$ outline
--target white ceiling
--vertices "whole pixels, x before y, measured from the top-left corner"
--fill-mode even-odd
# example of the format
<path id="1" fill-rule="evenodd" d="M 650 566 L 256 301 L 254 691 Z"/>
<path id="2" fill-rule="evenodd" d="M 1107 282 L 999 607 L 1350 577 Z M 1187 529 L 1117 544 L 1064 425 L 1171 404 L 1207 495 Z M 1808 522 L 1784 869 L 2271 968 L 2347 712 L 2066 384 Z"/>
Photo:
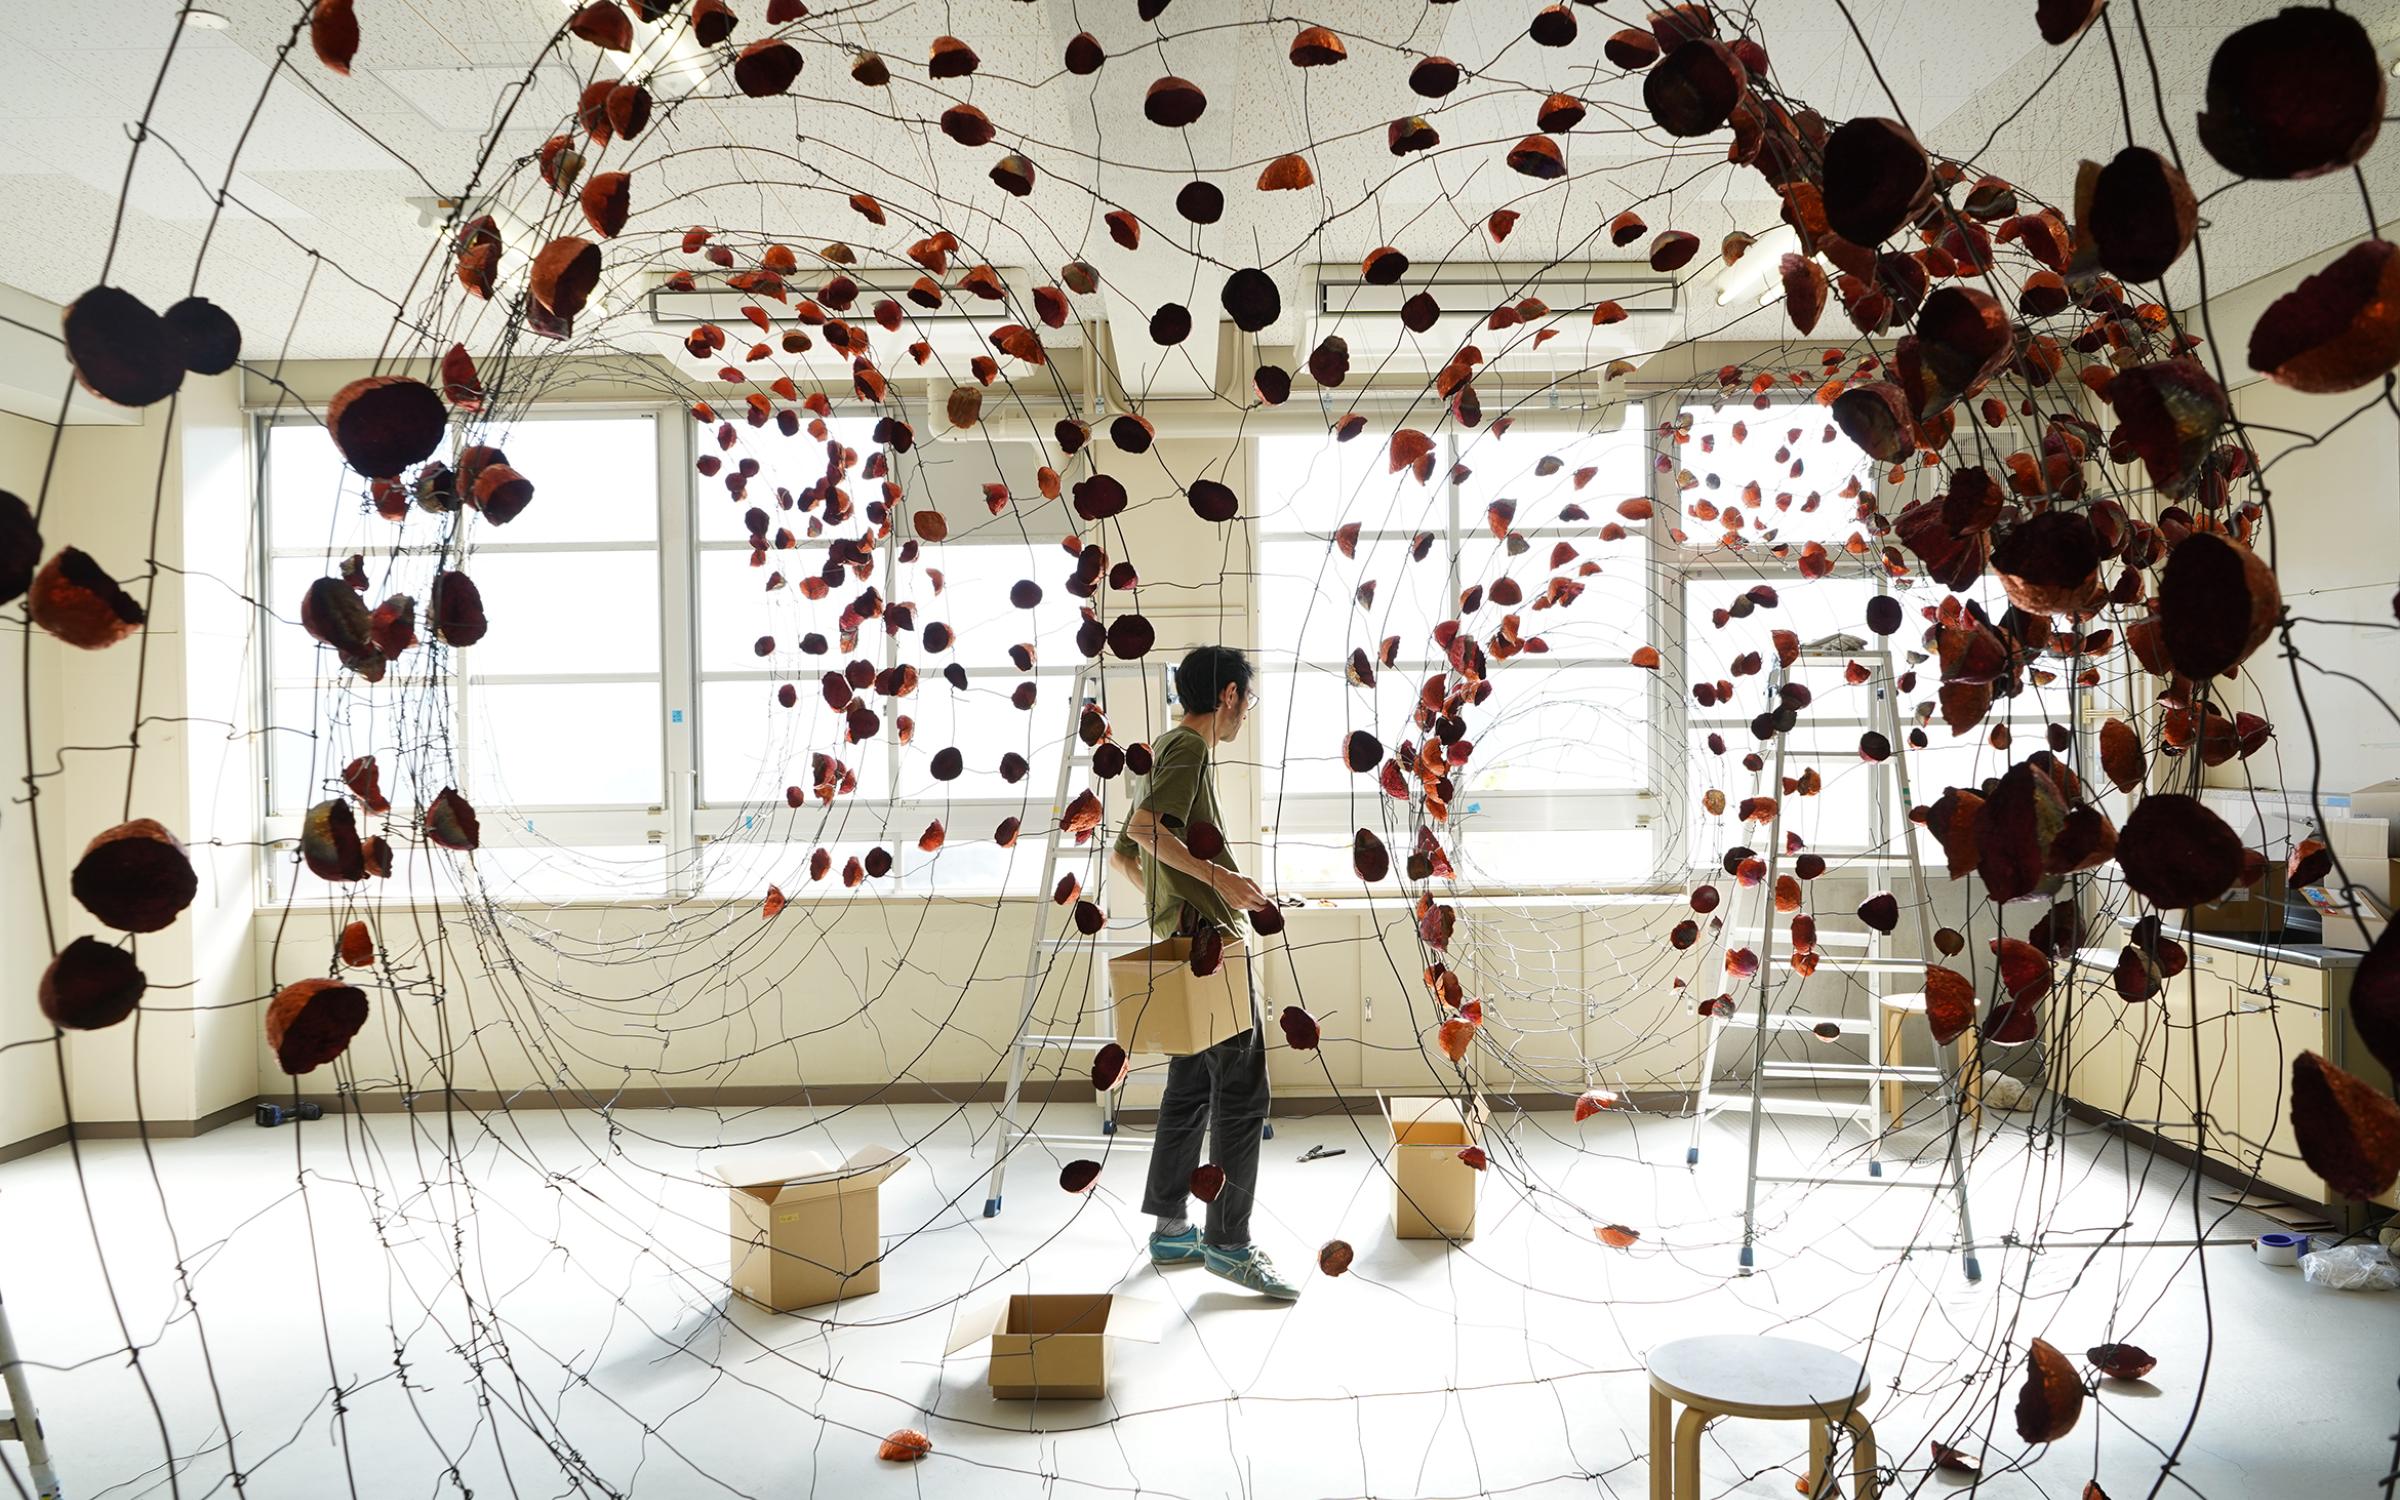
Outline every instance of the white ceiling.
<path id="1" fill-rule="evenodd" d="M 1507 259 L 1616 257 L 1596 233 L 1621 208 L 1701 236 L 1704 267 L 1723 233 L 1773 225 L 1775 203 L 1756 174 L 1722 164 L 1723 136 L 1679 144 L 1645 128 L 1639 87 L 1602 58 L 1603 11 L 1577 6 L 1584 33 L 1569 49 L 1539 49 L 1522 35 L 1532 0 L 1403 6 L 1391 0 L 1315 0 L 1309 15 L 1349 39 L 1348 62 L 1304 72 L 1284 61 L 1296 22 L 1269 19 L 1266 0 L 1178 0 L 1154 26 L 1137 21 L 1132 1 L 895 3 L 843 7 L 797 34 L 807 65 L 792 98 L 744 101 L 720 75 L 631 148 L 616 146 L 599 165 L 633 171 L 635 219 L 611 251 L 614 267 L 685 265 L 673 242 L 693 222 L 889 254 L 938 222 L 995 265 L 1052 267 L 1079 255 L 1100 265 L 1119 295 L 1100 307 L 1123 320 L 1173 298 L 1208 320 L 1226 269 L 1264 264 L 1283 276 L 1286 315 L 1266 340 L 1293 337 L 1302 268 L 1396 243 L 1420 264 L 1495 254 L 1478 227 L 1502 203 L 1523 211 Z M 175 42 L 108 276 L 162 306 L 192 284 L 236 313 L 252 360 L 366 355 L 413 342 L 393 324 L 447 281 L 409 199 L 462 192 L 520 79 L 527 82 L 483 178 L 528 219 L 574 215 L 522 163 L 563 120 L 601 55 L 573 39 L 537 63 L 568 7 L 557 0 L 359 0 L 364 40 L 353 76 L 331 75 L 300 38 L 279 75 L 276 55 L 294 36 L 302 0 L 211 0 L 233 23 L 228 31 L 175 30 L 175 0 L 79 0 L 72 6 L 0 6 L 1 280 L 59 302 L 100 278 L 136 118 Z M 2104 159 L 2122 144 L 2117 90 L 2097 31 L 2067 64 L 2034 33 L 2031 0 L 1974 5 L 1914 0 L 1849 0 L 1885 81 L 1877 81 L 1836 0 L 1760 0 L 1751 15 L 1783 93 L 1838 118 L 1901 112 L 1936 151 L 1960 154 L 2054 202 L 2068 199 L 2078 156 Z M 2206 205 L 2204 242 L 2212 286 L 2229 288 L 2364 231 L 2356 183 L 2341 175 L 2310 183 L 2242 185 Z M 2203 198 L 2227 180 L 2197 149 L 2188 127 L 2212 49 L 2233 26 L 2273 12 L 2280 0 L 2150 0 L 2141 7 L 2172 119 Z M 1552 88 L 1580 94 L 1593 114 L 1567 141 L 1568 179 L 1537 185 L 1500 161 Z M 1190 131 L 1163 131 L 1141 119 L 1142 91 L 1166 70 L 1202 82 L 1212 107 Z M 1477 75 L 1437 111 L 1406 90 L 1407 69 L 1427 51 L 1450 55 Z M 1203 231 L 1181 223 L 1170 202 L 1196 163 L 1226 190 L 1227 217 Z M 950 99 L 972 99 L 1000 126 L 1001 145 L 970 152 L 931 128 Z M 944 29 L 970 40 L 983 59 L 977 76 L 944 83 L 923 74 L 931 37 Z M 1411 109 L 1430 115 L 1446 149 L 1398 162 L 1384 148 L 1384 124 Z M 1319 182 L 1307 193 L 1261 194 L 1251 184 L 1266 158 L 1306 148 Z M 1133 206 L 1154 224 L 1143 255 L 1117 252 L 1098 223 L 1108 204 Z M 1013 144 L 1044 174 L 1030 199 L 1004 197 L 984 173 Z M 1062 45 L 1079 24 L 1099 34 L 1112 60 L 1089 80 L 1060 71 Z M 849 79 L 845 50 L 870 43 L 892 61 L 893 87 L 869 91 Z M 2387 141 L 2367 163 L 2378 202 L 2400 206 L 2399 148 Z M 2348 7 L 2384 42 L 2400 36 L 2400 0 Z M 200 261 L 214 186 L 232 161 L 234 200 Z M 863 187 L 891 209 L 891 228 L 873 231 L 843 201 Z M 736 0 L 740 41 L 761 34 L 765 0 Z M 2160 140 L 2145 82 L 2134 103 L 2141 139 Z M 2128 4 L 2118 40 L 2138 68 Z"/>

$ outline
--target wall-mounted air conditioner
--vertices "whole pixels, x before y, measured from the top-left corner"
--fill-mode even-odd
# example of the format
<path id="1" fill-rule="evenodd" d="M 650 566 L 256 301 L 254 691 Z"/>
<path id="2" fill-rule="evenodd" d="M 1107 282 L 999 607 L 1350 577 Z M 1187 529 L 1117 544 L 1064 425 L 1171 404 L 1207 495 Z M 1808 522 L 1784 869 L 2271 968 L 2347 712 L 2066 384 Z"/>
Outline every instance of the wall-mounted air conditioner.
<path id="1" fill-rule="evenodd" d="M 848 356 L 829 349 L 821 337 L 793 315 L 794 308 L 837 272 L 859 286 L 858 298 L 844 311 L 827 313 L 868 335 L 877 361 L 895 376 L 917 370 L 905 351 L 921 339 L 944 361 L 994 353 L 990 334 L 1011 322 L 1033 328 L 1048 349 L 1080 347 L 1083 339 L 1080 321 L 1071 317 L 1062 329 L 1040 326 L 1031 303 L 1031 289 L 1043 279 L 1022 269 L 1000 269 L 998 275 L 1011 294 L 1007 300 L 990 300 L 955 286 L 961 267 L 942 279 L 945 294 L 940 305 L 926 309 L 907 294 L 920 272 L 915 266 L 844 267 L 811 265 L 786 280 L 785 301 L 704 283 L 689 291 L 674 290 L 660 281 L 644 294 L 650 324 L 679 342 L 693 327 L 714 323 L 744 348 L 761 340 L 759 330 L 742 309 L 755 304 L 767 313 L 775 333 L 764 341 L 778 344 L 784 330 L 797 329 L 810 334 L 815 347 L 797 359 L 847 363 Z M 887 331 L 876 322 L 873 308 L 886 297 L 900 305 L 904 317 L 897 331 Z"/>
<path id="2" fill-rule="evenodd" d="M 1661 347 L 1679 336 L 1683 317 L 1676 279 L 1631 262 L 1582 262 L 1551 265 L 1475 263 L 1412 270 L 1390 286 L 1368 283 L 1355 265 L 1317 265 L 1310 269 L 1301 356 L 1330 334 L 1348 342 L 1354 369 L 1363 361 L 1428 369 L 1444 364 L 1461 343 L 1473 342 L 1496 367 L 1570 370 Z M 1548 318 L 1497 330 L 1487 326 L 1497 308 L 1521 306 L 1530 297 L 1547 306 Z M 1442 310 L 1432 325 L 1420 332 L 1408 328 L 1402 309 L 1418 294 L 1430 294 Z M 1622 320 L 1594 326 L 1590 314 L 1605 301 L 1623 310 Z M 1535 348 L 1534 335 L 1541 327 L 1556 327 L 1557 335 Z"/>

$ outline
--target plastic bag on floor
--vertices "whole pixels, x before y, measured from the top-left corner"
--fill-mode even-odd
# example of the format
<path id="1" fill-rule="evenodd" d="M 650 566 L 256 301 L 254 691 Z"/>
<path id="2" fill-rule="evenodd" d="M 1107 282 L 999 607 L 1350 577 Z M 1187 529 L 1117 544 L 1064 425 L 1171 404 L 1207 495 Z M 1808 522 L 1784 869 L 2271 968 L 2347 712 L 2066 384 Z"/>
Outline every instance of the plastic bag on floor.
<path id="1" fill-rule="evenodd" d="M 2400 1267 L 2383 1247 L 2377 1244 L 2351 1244 L 2333 1247 L 2304 1256 L 2300 1263 L 2305 1279 L 2310 1283 L 2344 1291 L 2389 1291 L 2400 1289 Z"/>

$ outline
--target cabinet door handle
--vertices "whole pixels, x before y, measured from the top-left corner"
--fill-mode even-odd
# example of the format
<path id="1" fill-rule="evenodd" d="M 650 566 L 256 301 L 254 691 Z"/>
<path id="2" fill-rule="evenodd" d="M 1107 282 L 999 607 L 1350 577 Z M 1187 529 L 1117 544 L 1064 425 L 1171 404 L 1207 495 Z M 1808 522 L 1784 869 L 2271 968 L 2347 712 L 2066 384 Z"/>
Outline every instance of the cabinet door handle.
<path id="1" fill-rule="evenodd" d="M 2241 1014 L 2255 1014 L 2271 1012 L 2274 1008 L 2271 1004 L 2261 1004 L 2254 1001 L 2245 1000 L 2237 1002 L 2236 1011 Z"/>

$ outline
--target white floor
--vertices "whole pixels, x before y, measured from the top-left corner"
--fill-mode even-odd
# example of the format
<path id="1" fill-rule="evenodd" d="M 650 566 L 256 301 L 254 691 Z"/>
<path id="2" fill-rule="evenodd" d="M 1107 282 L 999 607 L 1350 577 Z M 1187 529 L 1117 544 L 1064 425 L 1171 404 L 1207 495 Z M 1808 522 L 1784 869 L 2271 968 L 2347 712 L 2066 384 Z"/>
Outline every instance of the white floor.
<path id="1" fill-rule="evenodd" d="M 2234 1245 L 2195 1254 L 2189 1178 L 2069 1122 L 2065 1138 L 1987 1127 L 1974 1190 L 1979 1234 L 2045 1249 L 1986 1248 L 1978 1287 L 1947 1252 L 1898 1247 L 1949 1238 L 1949 1215 L 1917 1190 L 1782 1189 L 1766 1201 L 1759 1275 L 1737 1279 L 1743 1116 L 1713 1122 L 1700 1166 L 1683 1165 L 1688 1126 L 1675 1118 L 1545 1113 L 1497 1121 L 1476 1240 L 1460 1248 L 1397 1240 L 1366 1117 L 1282 1122 L 1267 1148 L 1258 1236 L 1287 1267 L 1311 1271 L 1298 1306 L 1268 1305 L 1193 1268 L 1149 1269 L 1137 1206 L 1144 1155 L 1118 1152 L 1089 1198 L 1059 1192 L 1053 1162 L 1031 1147 L 1012 1172 L 1002 1216 L 981 1218 L 983 1159 L 969 1154 L 992 1111 L 911 1106 L 830 1116 L 839 1144 L 928 1139 L 884 1192 L 885 1290 L 836 1307 L 833 1321 L 726 1308 L 723 1193 L 700 1180 L 697 1147 L 811 1131 L 805 1111 L 626 1113 L 612 1121 L 539 1112 L 476 1121 L 384 1115 L 268 1131 L 242 1123 L 196 1140 L 87 1145 L 80 1174 L 64 1148 L 0 1168 L 0 1285 L 70 1497 L 229 1494 L 226 1423 L 249 1497 L 502 1495 L 767 1496 L 1646 1496 L 1645 1348 L 1694 1332 L 1775 1332 L 1861 1353 L 1878 1383 L 1871 1409 L 1900 1493 L 1943 1495 L 1968 1481 L 1927 1468 L 1929 1436 L 1984 1452 L 1986 1495 L 2077 1496 L 2094 1477 L 2108 1496 L 2364 1496 L 2391 1466 L 2400 1411 L 2400 1295 L 2326 1292 Z M 1173 1304 L 1163 1342 L 1119 1348 L 1109 1402 L 994 1402 L 978 1360 L 939 1357 L 955 1303 L 972 1286 L 1115 1291 Z M 2139 1342 L 2160 1360 L 2148 1383 L 2105 1383 L 2074 1435 L 2048 1451 L 2022 1452 L 2012 1419 L 2025 1342 L 2038 1333 L 2072 1354 L 2109 1339 Z M 1708 1431 L 1704 1493 L 1790 1497 L 1804 1463 L 1801 1427 L 1724 1421 Z M 1769 1156 L 1830 1160 L 1825 1128 L 1777 1116 Z M 935 1456 L 913 1467 L 878 1462 L 877 1439 L 900 1425 L 929 1431 Z M 1357 1247 L 1350 1276 L 1314 1275 L 1315 1247 L 1337 1235 Z M 2272 1225 L 2203 1202 L 2209 1234 L 2244 1238 Z M 1630 1253 L 1597 1243 L 1603 1222 L 1642 1231 Z M 2111 1235 L 2187 1248 L 2080 1248 Z M 1297 1163 L 1311 1141 L 1346 1147 L 1342 1157 Z M 1090 1109 L 1058 1109 L 1060 1124 L 1090 1130 Z"/>

